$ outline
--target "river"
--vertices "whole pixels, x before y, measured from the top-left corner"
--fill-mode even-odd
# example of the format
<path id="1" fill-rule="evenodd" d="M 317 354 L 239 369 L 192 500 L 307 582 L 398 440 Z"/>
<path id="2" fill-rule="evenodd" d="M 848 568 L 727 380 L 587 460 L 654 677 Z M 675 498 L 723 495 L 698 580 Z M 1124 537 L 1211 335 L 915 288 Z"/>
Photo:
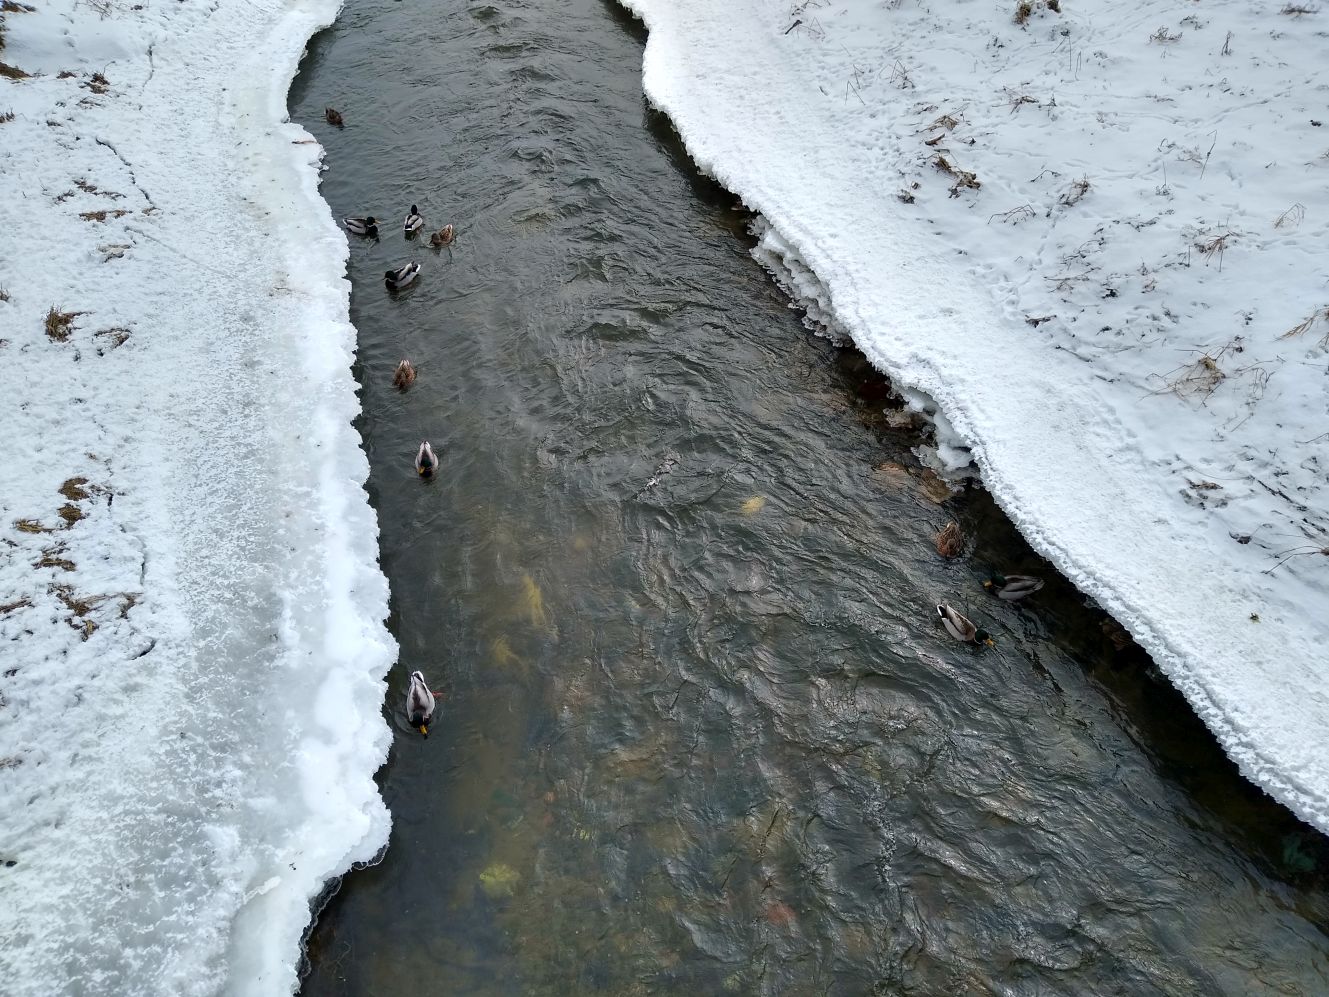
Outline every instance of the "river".
<path id="1" fill-rule="evenodd" d="M 731 196 L 696 171 L 668 124 L 641 97 L 641 26 L 605 0 L 418 4 L 351 0 L 336 25 L 312 41 L 290 107 L 328 150 L 323 192 L 336 214 L 384 218 L 381 241 L 351 240 L 352 319 L 359 332 L 364 434 L 400 653 L 385 710 L 398 736 L 380 780 L 395 826 L 382 864 L 348 875 L 311 932 L 305 994 L 1212 994 L 1329 993 L 1325 841 L 1242 779 L 1183 701 L 1137 648 L 1114 644 L 1111 623 L 1034 556 L 980 488 L 949 495 L 913 455 L 921 436 L 893 411 L 888 384 L 857 354 L 811 334 L 749 253 L 748 216 Z M 409 671 L 419 668 L 444 696 L 427 741 L 407 726 L 400 710 Z M 1044 574 L 1049 586 L 1021 609 L 987 597 L 980 583 L 993 570 Z M 959 645 L 935 625 L 934 603 L 950 600 L 996 636 L 992 649 Z M 457 242 L 441 251 L 403 238 L 400 219 L 417 202 L 430 228 L 455 223 Z M 381 274 L 413 258 L 424 268 L 415 288 L 389 295 Z M 940 558 L 932 538 L 952 518 L 967 536 L 963 557 Z M 442 456 L 436 480 L 418 480 L 412 455 L 426 437 Z M 420 372 L 409 392 L 392 388 L 393 367 L 408 357 Z M 325 104 L 344 113 L 344 131 L 322 122 Z"/>

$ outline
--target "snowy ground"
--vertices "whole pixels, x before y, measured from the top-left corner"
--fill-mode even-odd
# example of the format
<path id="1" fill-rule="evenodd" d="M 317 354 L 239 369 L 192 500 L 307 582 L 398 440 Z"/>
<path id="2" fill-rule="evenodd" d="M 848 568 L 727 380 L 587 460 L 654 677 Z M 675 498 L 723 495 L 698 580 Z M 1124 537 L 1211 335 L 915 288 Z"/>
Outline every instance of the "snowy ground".
<path id="1" fill-rule="evenodd" d="M 804 0 L 623 0 L 650 28 L 644 82 L 649 99 L 672 117 L 696 161 L 769 222 L 757 253 L 838 333 L 849 337 L 922 406 L 939 407 L 938 451 L 952 465 L 973 460 L 989 488 L 1036 548 L 1127 626 L 1188 698 L 1248 776 L 1321 830 L 1329 831 L 1329 680 L 1324 673 L 1329 627 L 1329 132 L 1329 11 L 1315 6 L 1165 0 L 1035 3 Z M 936 593 L 919 593 L 920 614 Z"/>
<path id="2" fill-rule="evenodd" d="M 0 532 L 0 986 L 7 995 L 281 993 L 291 991 L 310 898 L 354 861 L 371 858 L 387 840 L 388 816 L 372 780 L 391 739 L 379 712 L 395 647 L 385 629 L 387 585 L 377 568 L 377 525 L 362 488 L 369 468 L 350 423 L 359 409 L 350 372 L 355 335 L 347 320 L 346 243 L 317 192 L 318 145 L 286 120 L 285 97 L 307 37 L 336 16 L 337 0 L 145 4 L 56 0 L 36 12 L 7 10 L 1 61 L 30 75 L 0 79 Z"/>

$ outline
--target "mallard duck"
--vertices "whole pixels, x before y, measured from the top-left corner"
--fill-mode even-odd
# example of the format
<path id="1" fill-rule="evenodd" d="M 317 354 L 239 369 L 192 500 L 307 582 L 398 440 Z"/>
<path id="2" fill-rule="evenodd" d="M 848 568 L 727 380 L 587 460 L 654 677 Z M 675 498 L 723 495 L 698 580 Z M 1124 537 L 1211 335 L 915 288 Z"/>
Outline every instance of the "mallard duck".
<path id="1" fill-rule="evenodd" d="M 1018 601 L 1044 588 L 1044 582 L 1041 578 L 1016 574 L 1005 576 L 995 572 L 991 578 L 983 582 L 983 587 L 991 593 L 1003 600 L 1014 602 Z"/>
<path id="2" fill-rule="evenodd" d="M 414 281 L 420 271 L 420 266 L 418 262 L 413 261 L 397 269 L 385 271 L 385 286 L 392 291 L 403 289 Z"/>
<path id="3" fill-rule="evenodd" d="M 347 230 L 354 234 L 367 236 L 371 238 L 378 238 L 377 222 L 374 216 L 364 217 L 346 217 L 343 222 Z"/>
<path id="4" fill-rule="evenodd" d="M 951 558 L 959 556 L 963 551 L 963 535 L 958 523 L 951 520 L 934 538 L 934 544 L 939 554 L 945 557 Z"/>
<path id="5" fill-rule="evenodd" d="M 438 467 L 439 462 L 429 441 L 421 442 L 416 458 L 415 463 L 418 474 L 422 477 L 427 478 L 431 477 Z"/>
<path id="6" fill-rule="evenodd" d="M 329 124 L 339 128 L 344 128 L 344 119 L 340 112 L 331 107 L 325 107 L 325 119 Z"/>
<path id="7" fill-rule="evenodd" d="M 946 603 L 940 603 L 936 608 L 938 615 L 948 633 L 953 637 L 964 642 L 992 646 L 996 643 L 985 630 L 976 627 L 970 620 Z"/>
<path id="8" fill-rule="evenodd" d="M 424 225 L 424 221 L 422 217 L 419 213 L 416 205 L 412 204 L 409 212 L 404 219 L 404 231 L 407 236 L 411 236 L 418 232 Z"/>
<path id="9" fill-rule="evenodd" d="M 409 360 L 404 359 L 398 363 L 393 380 L 394 387 L 404 391 L 411 386 L 416 378 L 416 370 Z"/>
<path id="10" fill-rule="evenodd" d="M 431 234 L 430 239 L 430 245 L 436 248 L 445 246 L 451 244 L 454 238 L 454 225 L 448 224 L 437 232 Z"/>
<path id="11" fill-rule="evenodd" d="M 409 723 L 420 731 L 424 737 L 428 737 L 428 726 L 435 708 L 435 698 L 422 673 L 418 670 L 412 672 L 408 691 L 406 695 L 406 713 Z"/>

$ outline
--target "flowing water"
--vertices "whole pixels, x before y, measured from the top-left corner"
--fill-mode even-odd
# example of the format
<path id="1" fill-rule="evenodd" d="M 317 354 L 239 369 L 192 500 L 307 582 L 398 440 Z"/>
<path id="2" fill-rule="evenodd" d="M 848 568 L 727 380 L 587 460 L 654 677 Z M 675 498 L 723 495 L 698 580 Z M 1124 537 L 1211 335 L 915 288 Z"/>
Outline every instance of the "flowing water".
<path id="1" fill-rule="evenodd" d="M 664 119 L 646 109 L 640 90 L 641 29 L 610 3 L 594 0 L 418 4 L 351 0 L 335 27 L 313 40 L 291 107 L 328 148 L 324 192 L 335 213 L 385 218 L 381 242 L 353 239 L 350 268 L 371 484 L 401 655 L 386 708 L 398 738 L 380 780 L 395 823 L 384 862 L 348 876 L 310 936 L 306 994 L 1323 993 L 1329 990 L 1325 843 L 1240 778 L 1196 719 L 1137 649 L 1114 646 L 1109 622 L 1039 563 L 979 489 L 949 498 L 912 455 L 918 434 L 889 415 L 889 388 L 857 355 L 809 334 L 748 253 L 747 219 L 730 196 L 696 173 Z M 992 568 L 1049 574 L 1049 587 L 1023 610 L 986 597 L 979 583 Z M 400 709 L 409 671 L 418 668 L 444 694 L 428 740 L 408 728 Z M 994 649 L 963 647 L 935 627 L 932 605 L 948 598 L 996 635 Z M 415 201 L 432 228 L 455 222 L 457 243 L 440 252 L 402 238 L 400 219 Z M 935 531 L 953 517 L 967 530 L 966 556 L 947 562 L 932 547 Z M 416 288 L 389 295 L 382 271 L 415 258 L 425 267 Z M 442 455 L 441 475 L 421 482 L 411 459 L 425 437 Z M 408 356 L 420 370 L 408 393 L 392 389 L 393 367 Z M 344 132 L 321 122 L 325 104 L 345 114 Z"/>

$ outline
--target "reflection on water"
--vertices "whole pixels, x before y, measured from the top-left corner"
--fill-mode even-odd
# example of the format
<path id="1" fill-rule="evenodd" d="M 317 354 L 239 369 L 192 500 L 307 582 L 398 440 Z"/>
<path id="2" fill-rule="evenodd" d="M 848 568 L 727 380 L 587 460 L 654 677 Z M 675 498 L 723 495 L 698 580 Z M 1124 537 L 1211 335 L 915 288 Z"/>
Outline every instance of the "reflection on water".
<path id="1" fill-rule="evenodd" d="M 307 994 L 828 993 L 1325 993 L 1325 844 L 1243 781 L 1148 661 L 1031 554 L 982 491 L 953 497 L 911 455 L 918 439 L 883 413 L 888 388 L 856 355 L 810 336 L 748 256 L 743 217 L 727 194 L 693 173 L 668 127 L 640 98 L 641 33 L 614 6 L 595 0 L 418 5 L 352 0 L 336 27 L 313 42 L 291 106 L 330 150 L 324 191 L 335 213 L 397 218 L 416 202 L 431 229 L 455 223 L 457 243 L 435 251 L 386 225 L 382 242 L 352 242 L 353 319 L 361 335 L 362 421 L 401 656 L 388 702 L 399 737 L 380 782 L 396 823 L 384 863 L 349 876 L 311 936 Z M 398 713 L 408 674 L 418 667 L 444 694 L 428 741 L 413 735 Z M 979 583 L 991 569 L 1049 575 L 1049 586 L 1023 609 L 986 596 Z M 932 605 L 943 597 L 998 637 L 991 650 L 957 644 L 935 625 Z M 970 537 L 966 557 L 943 562 L 931 539 L 953 517 Z M 381 272 L 415 257 L 425 269 L 410 294 L 385 294 Z M 422 438 L 432 439 L 443 464 L 434 482 L 418 482 L 410 461 Z M 406 394 L 390 386 L 399 359 L 413 359 L 420 377 Z M 321 125 L 325 104 L 344 109 L 345 132 Z"/>

